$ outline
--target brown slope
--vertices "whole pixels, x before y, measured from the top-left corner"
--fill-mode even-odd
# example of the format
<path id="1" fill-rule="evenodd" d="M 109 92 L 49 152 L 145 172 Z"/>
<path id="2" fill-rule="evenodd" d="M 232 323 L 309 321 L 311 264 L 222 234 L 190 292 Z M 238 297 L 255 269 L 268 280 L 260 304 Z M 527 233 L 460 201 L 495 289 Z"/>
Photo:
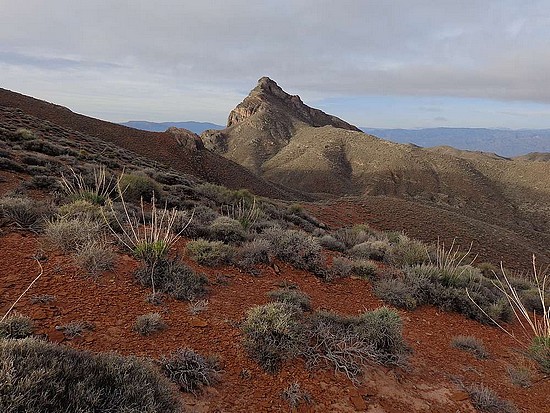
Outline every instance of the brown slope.
<path id="1" fill-rule="evenodd" d="M 527 154 L 512 158 L 515 160 L 522 161 L 529 161 L 546 162 L 550 162 L 550 153 L 540 152 L 532 152 Z"/>
<path id="2" fill-rule="evenodd" d="M 4 89 L 0 89 L 0 106 L 19 108 L 24 112 L 37 118 L 110 142 L 141 155 L 162 163 L 181 172 L 191 174 L 208 181 L 226 186 L 230 188 L 246 188 L 259 195 L 284 199 L 295 198 L 301 195 L 268 182 L 254 175 L 239 165 L 207 150 L 203 147 L 198 136 L 189 131 L 181 130 L 177 133 L 160 133 L 138 130 L 75 113 L 67 108 Z"/>
<path id="3" fill-rule="evenodd" d="M 226 129 L 219 131 L 205 131 L 201 136 L 207 147 L 244 166 L 256 173 L 260 172 L 261 165 L 289 143 L 290 138 L 304 127 L 318 127 L 330 125 L 341 129 L 359 131 L 358 128 L 336 117 L 305 105 L 297 95 L 291 95 L 285 92 L 271 79 L 264 77 L 259 80 L 257 85 L 250 93 L 229 115 Z"/>

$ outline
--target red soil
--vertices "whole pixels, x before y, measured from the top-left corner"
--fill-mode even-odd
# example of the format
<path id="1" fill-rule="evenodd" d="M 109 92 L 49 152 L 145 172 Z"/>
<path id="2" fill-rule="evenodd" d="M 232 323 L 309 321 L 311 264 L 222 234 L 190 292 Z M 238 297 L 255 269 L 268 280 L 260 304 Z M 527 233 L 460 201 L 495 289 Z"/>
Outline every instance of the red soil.
<path id="1" fill-rule="evenodd" d="M 356 314 L 366 309 L 374 309 L 384 304 L 370 293 L 369 283 L 356 279 L 345 279 L 330 283 L 323 283 L 311 274 L 295 270 L 284 263 L 278 263 L 282 271 L 278 275 L 269 267 L 263 268 L 261 277 L 252 277 L 233 268 L 207 269 L 187 261 L 194 268 L 205 272 L 212 283 L 208 310 L 196 317 L 190 317 L 186 303 L 166 299 L 166 306 L 156 307 L 144 301 L 150 291 L 136 283 L 131 274 L 139 263 L 129 256 L 120 255 L 115 270 L 103 275 L 96 280 L 83 277 L 71 263 L 71 259 L 54 251 L 46 251 L 43 276 L 17 306 L 19 312 L 29 315 L 35 322 L 38 334 L 46 334 L 51 339 L 73 347 L 95 351 L 108 351 L 152 357 L 166 355 L 179 347 L 189 347 L 203 354 L 219 354 L 224 371 L 221 382 L 197 397 L 182 395 L 186 403 L 198 412 L 288 411 L 289 407 L 280 394 L 290 383 L 297 381 L 313 397 L 313 406 L 299 411 L 336 412 L 350 412 L 360 410 L 362 400 L 371 412 L 474 412 L 473 407 L 451 378 L 455 376 L 467 383 L 483 383 L 527 413 L 548 412 L 550 382 L 539 375 L 530 389 L 515 388 L 509 381 L 506 368 L 523 357 L 514 351 L 518 346 L 514 340 L 495 328 L 483 325 L 456 314 L 446 313 L 427 307 L 411 312 L 402 312 L 406 339 L 414 350 L 408 370 L 389 369 L 373 366 L 368 368 L 361 384 L 357 388 L 343 375 L 330 369 L 307 371 L 300 359 L 285 364 L 280 374 L 268 375 L 244 352 L 238 325 L 249 307 L 267 302 L 266 293 L 283 281 L 293 282 L 311 297 L 315 309 L 325 308 L 348 314 Z M 38 266 L 32 257 L 43 248 L 40 239 L 28 233 L 10 232 L 0 237 L 0 254 L 3 264 L 0 270 L 0 310 L 2 314 L 38 273 Z M 135 317 L 149 312 L 161 312 L 168 324 L 168 329 L 149 337 L 143 337 L 131 330 Z M 469 354 L 450 347 L 450 339 L 457 335 L 471 335 L 483 340 L 491 357 L 487 360 L 478 360 Z M 75 320 L 93 323 L 96 328 L 80 338 L 68 342 L 55 327 Z M 29 297 L 42 294 L 56 295 L 55 301 L 47 304 L 30 304 Z M 229 282 L 226 286 L 215 282 L 219 274 L 225 275 Z M 194 320 L 205 321 L 206 327 L 194 327 Z M 181 252 L 186 242 L 182 241 L 176 248 Z"/>

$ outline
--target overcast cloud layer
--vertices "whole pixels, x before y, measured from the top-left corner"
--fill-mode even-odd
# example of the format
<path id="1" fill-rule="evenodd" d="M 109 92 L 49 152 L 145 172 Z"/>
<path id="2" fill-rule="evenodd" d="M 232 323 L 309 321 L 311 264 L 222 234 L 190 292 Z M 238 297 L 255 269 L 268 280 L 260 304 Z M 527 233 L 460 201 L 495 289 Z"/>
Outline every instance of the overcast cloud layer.
<path id="1" fill-rule="evenodd" d="M 362 126 L 384 127 L 467 126 L 550 127 L 550 1 L 468 1 L 422 1 L 418 0 L 356 1 L 291 0 L 269 1 L 158 1 L 0 0 L 0 86 L 68 106 L 77 111 L 115 121 L 134 119 L 155 120 L 198 120 L 224 123 L 228 113 L 248 92 L 262 75 L 270 76 L 290 93 L 300 94 L 305 101 Z"/>

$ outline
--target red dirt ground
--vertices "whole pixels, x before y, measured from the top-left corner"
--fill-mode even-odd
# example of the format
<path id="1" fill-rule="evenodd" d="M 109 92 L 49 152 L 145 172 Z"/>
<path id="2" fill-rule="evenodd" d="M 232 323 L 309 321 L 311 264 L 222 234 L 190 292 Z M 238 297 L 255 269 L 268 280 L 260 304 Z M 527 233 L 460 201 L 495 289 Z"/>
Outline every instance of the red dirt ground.
<path id="1" fill-rule="evenodd" d="M 197 397 L 182 395 L 191 412 L 281 412 L 290 410 L 280 393 L 295 380 L 312 396 L 313 404 L 298 411 L 333 412 L 363 411 L 392 413 L 405 412 L 474 412 L 473 407 L 451 378 L 458 377 L 465 383 L 482 383 L 493 389 L 502 397 L 512 401 L 524 412 L 535 413 L 548 412 L 550 383 L 547 377 L 537 376 L 532 388 L 524 389 L 511 385 L 506 370 L 507 366 L 523 362 L 514 340 L 495 328 L 483 325 L 453 313 L 443 313 L 427 306 L 412 312 L 401 312 L 404 322 L 405 337 L 414 350 L 408 370 L 389 369 L 373 366 L 367 369 L 361 384 L 357 388 L 344 376 L 329 369 L 308 371 L 300 360 L 287 363 L 278 375 L 268 375 L 247 356 L 242 346 L 238 324 L 250 307 L 268 302 L 266 293 L 283 281 L 293 282 L 311 297 L 315 309 L 325 308 L 349 314 L 380 307 L 383 303 L 372 295 L 368 283 L 357 279 L 344 279 L 331 283 L 323 283 L 311 274 L 295 270 L 283 263 L 279 263 L 282 272 L 278 275 L 269 267 L 263 268 L 261 277 L 254 277 L 232 268 L 207 269 L 185 260 L 194 268 L 205 272 L 212 283 L 207 311 L 196 317 L 190 317 L 186 303 L 167 298 L 164 306 L 156 307 L 144 301 L 150 291 L 135 282 L 131 274 L 138 262 L 126 255 L 120 255 L 115 270 L 102 275 L 96 280 L 81 276 L 68 257 L 46 249 L 37 236 L 23 232 L 8 232 L 0 237 L 0 254 L 3 264 L 0 271 L 0 310 L 2 314 L 38 273 L 38 266 L 32 258 L 37 252 L 45 249 L 44 275 L 18 305 L 16 310 L 30 316 L 36 324 L 38 334 L 46 334 L 51 340 L 82 349 L 155 357 L 168 354 L 179 347 L 189 347 L 203 354 L 219 355 L 224 371 L 221 382 Z M 143 337 L 131 330 L 135 317 L 149 312 L 161 312 L 169 325 L 168 329 L 149 337 Z M 483 340 L 491 357 L 486 360 L 478 360 L 469 354 L 450 347 L 450 339 L 457 335 L 471 335 Z M 75 320 L 93 323 L 96 328 L 80 338 L 68 342 L 55 327 Z M 56 295 L 56 300 L 47 304 L 30 304 L 30 297 L 41 294 Z M 218 274 L 226 275 L 229 285 L 215 284 Z M 176 250 L 183 251 L 185 241 L 181 241 Z"/>

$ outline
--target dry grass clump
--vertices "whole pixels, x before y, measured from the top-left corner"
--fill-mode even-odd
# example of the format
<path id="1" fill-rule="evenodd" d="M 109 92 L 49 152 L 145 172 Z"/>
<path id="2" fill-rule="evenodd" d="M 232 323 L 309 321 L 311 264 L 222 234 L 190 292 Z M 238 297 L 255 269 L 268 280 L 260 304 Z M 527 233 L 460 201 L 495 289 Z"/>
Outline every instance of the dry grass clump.
<path id="1" fill-rule="evenodd" d="M 167 357 L 162 357 L 159 362 L 163 373 L 172 381 L 178 385 L 183 391 L 192 393 L 196 395 L 204 386 L 209 386 L 219 382 L 221 369 L 216 359 L 211 357 L 204 357 L 200 355 L 192 350 L 183 348 L 185 349 L 178 349 Z"/>
<path id="2" fill-rule="evenodd" d="M 135 321 L 133 326 L 133 330 L 137 332 L 143 336 L 147 336 L 159 331 L 161 331 L 167 328 L 166 324 L 159 313 L 148 313 L 137 317 Z"/>
<path id="3" fill-rule="evenodd" d="M 453 338 L 451 342 L 452 346 L 458 349 L 469 352 L 476 356 L 476 358 L 481 359 L 485 359 L 489 356 L 487 351 L 481 340 L 471 336 L 461 336 L 461 335 Z"/>
<path id="4" fill-rule="evenodd" d="M 124 357 L 113 354 L 95 354 L 75 350 L 68 347 L 28 338 L 21 340 L 0 340 L 0 384 L 0 412 L 97 412 L 154 413 L 181 413 L 181 407 L 178 396 L 173 390 L 169 381 L 150 363 L 133 357 Z"/>
<path id="5" fill-rule="evenodd" d="M 346 257 L 335 257 L 333 260 L 332 265 L 329 270 L 327 274 L 327 278 L 331 280 L 341 278 L 345 278 L 351 275 L 353 271 L 354 267 L 354 262 Z"/>
<path id="6" fill-rule="evenodd" d="M 469 394 L 472 403 L 476 409 L 484 413 L 516 413 L 518 412 L 514 405 L 508 401 L 502 399 L 493 391 L 487 387 L 481 384 L 474 384 L 465 387 L 465 391 Z"/>
<path id="7" fill-rule="evenodd" d="M 12 313 L 0 321 L 0 339 L 20 339 L 28 337 L 32 335 L 33 331 L 33 324 L 31 319 L 27 316 L 20 314 L 16 313 Z"/>
<path id="8" fill-rule="evenodd" d="M 429 258 L 427 246 L 421 242 L 401 234 L 398 238 L 397 242 L 393 244 L 384 257 L 387 262 L 397 267 L 420 265 L 429 261 Z"/>
<path id="9" fill-rule="evenodd" d="M 94 325 L 88 322 L 79 320 L 73 320 L 67 324 L 56 328 L 63 331 L 64 335 L 67 339 L 71 340 L 78 337 L 82 337 L 85 331 L 89 331 L 94 329 Z"/>

